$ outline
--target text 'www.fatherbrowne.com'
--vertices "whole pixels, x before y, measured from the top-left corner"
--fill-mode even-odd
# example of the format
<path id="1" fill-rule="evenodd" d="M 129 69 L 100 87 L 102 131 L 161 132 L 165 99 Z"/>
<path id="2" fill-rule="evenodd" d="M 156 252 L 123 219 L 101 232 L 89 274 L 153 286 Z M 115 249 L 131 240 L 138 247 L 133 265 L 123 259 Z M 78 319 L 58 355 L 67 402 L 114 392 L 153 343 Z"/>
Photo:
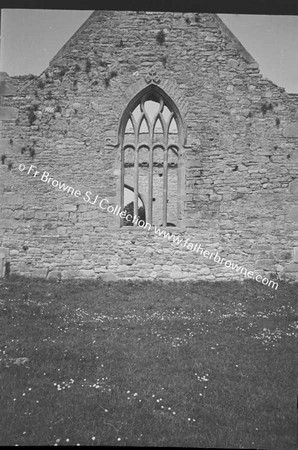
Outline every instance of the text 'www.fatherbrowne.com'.
<path id="1" fill-rule="evenodd" d="M 240 274 L 244 274 L 246 278 L 254 279 L 258 282 L 260 282 L 264 285 L 277 289 L 278 287 L 278 283 L 261 276 L 260 274 L 255 275 L 253 271 L 249 271 L 245 268 L 225 258 L 219 256 L 217 252 L 211 252 L 205 249 L 199 244 L 190 242 L 189 238 L 185 239 L 178 235 L 174 235 L 164 230 L 159 229 L 155 225 L 155 234 L 156 234 L 172 242 L 173 244 L 182 248 L 186 248 L 206 258 L 224 266 L 233 270 Z"/>
<path id="2" fill-rule="evenodd" d="M 101 209 L 132 223 L 132 225 L 137 226 L 149 231 L 152 229 L 152 225 L 149 223 L 141 219 L 136 215 L 133 216 L 119 206 L 110 204 L 109 200 L 105 198 L 101 199 L 98 195 L 94 196 L 90 190 L 83 193 L 81 191 L 70 186 L 65 183 L 51 177 L 49 172 L 45 171 L 41 172 L 38 171 L 36 166 L 30 165 L 27 174 L 37 178 L 46 184 L 50 185 L 63 191 L 71 196 L 78 198 L 81 197 L 87 203 L 93 205 L 98 204 Z M 250 278 L 276 289 L 278 288 L 278 283 L 261 276 L 260 274 L 256 274 L 252 271 L 248 271 L 245 267 L 240 266 L 225 258 L 219 256 L 218 252 L 214 253 L 207 250 L 202 247 L 201 244 L 194 244 L 189 240 L 161 229 L 154 226 L 154 230 L 155 234 L 166 239 L 175 246 L 190 250 L 202 256 L 219 264 L 224 264 L 225 267 L 230 268 L 240 274 L 243 274 L 246 278 Z M 22 172 L 26 171 L 27 169 L 24 164 L 20 164 L 18 169 Z"/>

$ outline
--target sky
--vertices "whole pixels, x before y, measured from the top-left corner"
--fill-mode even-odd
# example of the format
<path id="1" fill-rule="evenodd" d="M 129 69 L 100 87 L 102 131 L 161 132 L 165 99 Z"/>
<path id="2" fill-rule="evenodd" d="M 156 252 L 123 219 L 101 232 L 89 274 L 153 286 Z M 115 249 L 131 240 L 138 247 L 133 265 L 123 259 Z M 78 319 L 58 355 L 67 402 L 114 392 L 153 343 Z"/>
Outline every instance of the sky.
<path id="1" fill-rule="evenodd" d="M 90 15 L 93 11 L 52 10 L 2 9 L 1 14 L 1 40 L 0 71 L 7 72 L 10 76 L 30 74 L 39 75 L 46 69 L 50 61 L 65 43 Z M 218 15 L 258 63 L 263 76 L 270 79 L 279 86 L 284 87 L 288 93 L 298 93 L 298 16 L 277 16 L 229 14 L 220 14 Z"/>

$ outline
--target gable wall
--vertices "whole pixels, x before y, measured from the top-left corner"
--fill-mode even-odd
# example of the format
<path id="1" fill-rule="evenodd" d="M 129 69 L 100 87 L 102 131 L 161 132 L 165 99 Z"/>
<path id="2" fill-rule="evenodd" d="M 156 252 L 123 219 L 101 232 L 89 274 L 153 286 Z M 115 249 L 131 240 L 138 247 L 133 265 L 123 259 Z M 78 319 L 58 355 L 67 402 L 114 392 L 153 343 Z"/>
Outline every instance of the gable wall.
<path id="1" fill-rule="evenodd" d="M 16 86 L 13 94 L 2 96 L 2 107 L 17 107 L 18 117 L 2 121 L 1 153 L 7 156 L 4 164 L 0 164 L 2 212 L 0 226 L 2 247 L 8 249 L 11 271 L 28 275 L 74 277 L 95 277 L 108 271 L 123 277 L 178 279 L 204 278 L 209 279 L 241 277 L 238 273 L 188 249 L 175 248 L 164 239 L 141 229 L 119 229 L 119 218 L 100 209 L 99 200 L 106 197 L 113 205 L 120 205 L 120 150 L 117 146 L 119 121 L 127 104 L 139 91 L 147 86 L 145 79 L 152 66 L 157 70 L 155 81 L 176 103 L 187 127 L 187 141 L 183 150 L 185 185 L 183 196 L 183 219 L 177 232 L 202 247 L 257 273 L 284 275 L 291 279 L 298 278 L 298 223 L 297 178 L 298 158 L 296 124 L 297 99 L 261 76 L 256 63 L 244 53 L 222 32 L 217 18 L 210 14 L 111 12 L 97 12 L 92 15 L 88 25 L 64 47 L 44 73 L 26 83 L 11 81 Z M 82 193 L 79 197 L 65 193 L 40 179 L 45 170 L 56 180 L 66 183 Z M 40 171 L 36 177 L 26 173 L 32 163 Z M 163 29 L 166 42 L 158 44 L 156 36 Z M 98 194 L 98 200 L 94 206 L 85 201 L 87 190 L 93 202 Z M 26 167 L 22 173 L 18 168 L 21 163 Z M 7 169 L 10 161 L 13 165 L 12 170 Z"/>

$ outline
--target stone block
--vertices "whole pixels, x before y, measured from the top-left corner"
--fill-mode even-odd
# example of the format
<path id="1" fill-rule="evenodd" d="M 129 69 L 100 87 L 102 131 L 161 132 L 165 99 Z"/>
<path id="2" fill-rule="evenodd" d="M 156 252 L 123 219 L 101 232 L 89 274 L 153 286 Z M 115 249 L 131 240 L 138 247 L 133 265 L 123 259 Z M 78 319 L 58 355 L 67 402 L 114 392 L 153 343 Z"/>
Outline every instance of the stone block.
<path id="1" fill-rule="evenodd" d="M 290 154 L 290 160 L 293 162 L 298 162 L 298 150 L 294 149 Z"/>
<path id="2" fill-rule="evenodd" d="M 283 133 L 284 136 L 290 138 L 298 138 L 298 122 L 293 122 L 295 123 L 291 123 L 284 128 Z"/>
<path id="3" fill-rule="evenodd" d="M 127 265 L 129 266 L 134 264 L 135 260 L 132 258 L 122 258 L 120 262 L 120 264 Z"/>
<path id="4" fill-rule="evenodd" d="M 290 193 L 292 194 L 296 194 L 297 196 L 298 192 L 298 180 L 294 180 L 296 181 L 291 182 L 289 185 Z"/>
<path id="5" fill-rule="evenodd" d="M 100 275 L 100 277 L 103 281 L 108 282 L 114 282 L 119 280 L 118 276 L 112 273 L 108 272 L 107 273 Z"/>
<path id="6" fill-rule="evenodd" d="M 81 273 L 79 274 L 85 278 L 93 278 L 95 277 L 95 273 L 94 270 L 90 269 L 80 269 L 79 273 Z"/>
<path id="7" fill-rule="evenodd" d="M 66 270 L 62 271 L 62 279 L 66 279 L 79 278 L 79 271 L 75 269 L 69 269 L 71 270 Z"/>
<path id="8" fill-rule="evenodd" d="M 209 220 L 208 227 L 210 229 L 216 229 L 218 226 L 218 220 Z"/>
<path id="9" fill-rule="evenodd" d="M 208 275 L 212 272 L 210 272 L 210 268 L 206 267 L 207 268 L 201 268 L 198 273 L 200 275 Z"/>
<path id="10" fill-rule="evenodd" d="M 76 211 L 77 209 L 76 205 L 72 204 L 67 204 L 63 205 L 63 210 L 66 211 Z"/>
<path id="11" fill-rule="evenodd" d="M 157 276 L 157 272 L 156 271 L 152 271 L 149 276 L 151 277 L 149 278 L 155 279 Z"/>
<path id="12" fill-rule="evenodd" d="M 57 228 L 57 232 L 59 235 L 63 235 L 67 233 L 67 227 L 59 226 Z"/>
<path id="13" fill-rule="evenodd" d="M 43 220 L 46 219 L 46 212 L 42 212 L 38 211 L 39 212 L 35 212 L 35 219 L 39 219 Z"/>
<path id="14" fill-rule="evenodd" d="M 141 278 L 149 278 L 150 276 L 150 271 L 148 270 L 142 269 L 138 272 L 138 276 Z"/>
<path id="15" fill-rule="evenodd" d="M 3 256 L 7 258 L 9 255 L 9 249 L 4 247 L 0 247 L 0 257 Z"/>
<path id="16" fill-rule="evenodd" d="M 12 229 L 17 228 L 18 225 L 17 224 L 14 220 L 4 219 L 5 220 L 0 220 L 0 229 Z"/>
<path id="17" fill-rule="evenodd" d="M 0 120 L 14 120 L 17 118 L 18 114 L 18 109 L 13 107 L 2 107 L 4 106 L 0 107 Z"/>
<path id="18" fill-rule="evenodd" d="M 35 277 L 41 278 L 45 278 L 47 274 L 47 268 L 41 268 L 33 270 L 32 275 Z"/>
<path id="19" fill-rule="evenodd" d="M 34 211 L 25 211 L 24 214 L 24 219 L 29 220 L 29 219 L 33 219 L 35 215 Z"/>
<path id="20" fill-rule="evenodd" d="M 22 210 L 21 210 L 14 211 L 14 215 L 13 213 L 14 219 L 19 220 L 24 218 L 24 212 Z"/>
<path id="21" fill-rule="evenodd" d="M 87 211 L 81 214 L 80 218 L 83 220 L 89 221 L 94 219 L 98 219 L 98 211 L 96 208 L 95 210 Z"/>
<path id="22" fill-rule="evenodd" d="M 298 247 L 294 247 L 293 250 L 293 257 L 294 263 L 298 263 Z"/>
<path id="23" fill-rule="evenodd" d="M 170 273 L 170 278 L 173 278 L 171 279 L 176 280 L 184 278 L 184 276 L 182 272 L 180 271 L 174 271 Z"/>
<path id="24" fill-rule="evenodd" d="M 5 194 L 1 200 L 1 202 L 2 204 L 11 205 L 14 207 L 18 204 L 21 199 L 21 196 L 17 194 L 12 193 L 8 192 L 10 193 L 5 193 Z"/>
<path id="25" fill-rule="evenodd" d="M 0 73 L 0 97 L 5 96 L 11 96 L 16 94 L 16 89 L 11 82 L 9 77 L 7 73 L 1 72 Z"/>
<path id="26" fill-rule="evenodd" d="M 298 206 L 295 206 L 291 208 L 288 214 L 288 219 L 293 222 L 298 223 Z"/>
<path id="27" fill-rule="evenodd" d="M 29 268 L 28 264 L 24 261 L 19 261 L 16 268 L 18 273 L 25 273 L 29 272 Z"/>
<path id="28" fill-rule="evenodd" d="M 41 249 L 39 248 L 31 247 L 27 250 L 28 254 L 36 254 L 41 253 Z"/>
<path id="29" fill-rule="evenodd" d="M 184 222 L 185 227 L 194 228 L 198 227 L 199 223 L 199 220 L 197 219 L 185 219 Z"/>
<path id="30" fill-rule="evenodd" d="M 61 272 L 56 270 L 53 270 L 49 272 L 47 278 L 50 279 L 60 279 L 62 278 L 62 274 Z"/>
<path id="31" fill-rule="evenodd" d="M 296 263 L 289 263 L 291 264 L 286 264 L 285 267 L 285 273 L 293 272 L 298 273 L 298 264 Z"/>
<path id="32" fill-rule="evenodd" d="M 264 259 L 260 259 L 256 261 L 255 268 L 258 269 L 269 270 L 273 270 L 275 269 L 274 262 L 272 260 Z"/>

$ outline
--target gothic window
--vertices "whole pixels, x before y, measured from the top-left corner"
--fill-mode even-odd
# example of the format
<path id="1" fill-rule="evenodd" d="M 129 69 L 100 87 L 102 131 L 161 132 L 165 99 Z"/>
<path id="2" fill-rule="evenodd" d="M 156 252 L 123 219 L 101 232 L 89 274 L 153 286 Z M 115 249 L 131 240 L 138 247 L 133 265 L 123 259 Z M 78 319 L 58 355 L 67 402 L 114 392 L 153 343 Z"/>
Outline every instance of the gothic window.
<path id="1" fill-rule="evenodd" d="M 160 226 L 176 226 L 180 215 L 181 155 L 181 120 L 177 110 L 168 96 L 164 95 L 162 90 L 153 86 L 132 102 L 124 115 L 120 131 L 121 155 L 121 206 L 124 211 L 128 206 L 135 216 L 139 216 L 140 198 L 142 199 L 143 214 L 149 224 Z M 121 226 L 128 226 L 127 221 L 121 220 Z M 133 198 L 128 199 L 128 192 L 133 191 Z"/>

